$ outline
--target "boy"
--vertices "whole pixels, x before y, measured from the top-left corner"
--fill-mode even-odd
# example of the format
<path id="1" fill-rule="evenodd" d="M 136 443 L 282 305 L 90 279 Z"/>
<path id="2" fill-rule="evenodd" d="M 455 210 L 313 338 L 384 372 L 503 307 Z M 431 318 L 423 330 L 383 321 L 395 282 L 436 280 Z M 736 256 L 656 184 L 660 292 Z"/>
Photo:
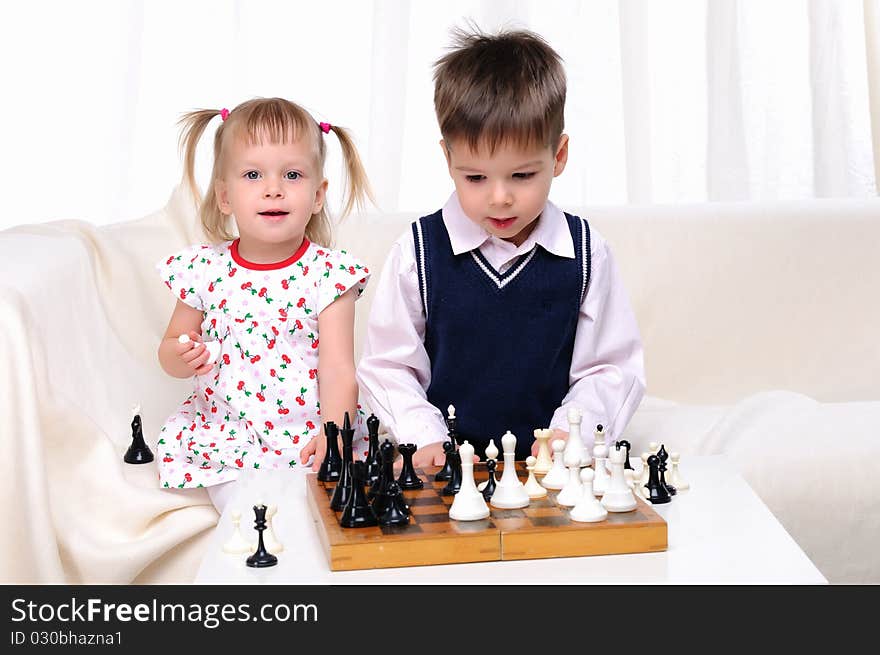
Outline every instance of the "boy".
<path id="1" fill-rule="evenodd" d="M 441 145 L 456 190 L 441 211 L 417 220 L 394 244 L 384 267 L 370 314 L 358 378 L 368 404 L 398 442 L 418 445 L 413 461 L 416 467 L 443 463 L 442 442 L 447 439 L 446 409 L 451 403 L 456 409 L 459 443 L 467 439 L 482 458 L 490 438 L 498 445 L 507 429 L 517 436 L 516 459 L 522 459 L 536 451 L 533 429 L 550 426 L 556 438 L 567 439 L 567 411 L 573 406 L 582 410 L 584 446 L 592 446 L 594 425 L 602 423 L 608 444 L 617 439 L 641 401 L 645 387 L 642 346 L 636 322 L 606 242 L 585 220 L 565 214 L 548 200 L 552 179 L 564 171 L 570 138 L 562 132 L 566 84 L 561 59 L 541 37 L 526 31 L 511 31 L 493 35 L 456 33 L 456 48 L 435 63 L 435 108 L 442 136 Z"/>

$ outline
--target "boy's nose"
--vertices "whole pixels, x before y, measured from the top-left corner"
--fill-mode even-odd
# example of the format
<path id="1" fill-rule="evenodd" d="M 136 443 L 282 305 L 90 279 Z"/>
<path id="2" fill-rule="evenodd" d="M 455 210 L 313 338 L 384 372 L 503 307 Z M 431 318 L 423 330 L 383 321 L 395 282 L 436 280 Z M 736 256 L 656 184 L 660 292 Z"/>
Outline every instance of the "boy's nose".
<path id="1" fill-rule="evenodd" d="M 512 204 L 512 195 L 506 185 L 502 184 L 496 184 L 492 190 L 491 202 L 493 206 L 508 206 Z"/>

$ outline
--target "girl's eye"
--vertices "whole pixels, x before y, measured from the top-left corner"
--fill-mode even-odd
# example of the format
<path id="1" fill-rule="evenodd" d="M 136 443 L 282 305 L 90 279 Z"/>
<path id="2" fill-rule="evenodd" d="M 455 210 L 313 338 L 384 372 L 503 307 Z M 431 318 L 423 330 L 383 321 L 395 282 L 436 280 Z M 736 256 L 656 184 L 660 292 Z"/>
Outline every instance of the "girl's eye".
<path id="1" fill-rule="evenodd" d="M 467 181 L 475 183 L 479 182 L 485 179 L 485 176 L 481 175 L 467 175 L 466 177 Z"/>
<path id="2" fill-rule="evenodd" d="M 259 173 L 256 171 L 249 171 L 245 173 L 246 180 L 247 179 L 251 180 L 255 180 L 259 179 Z"/>
<path id="3" fill-rule="evenodd" d="M 513 174 L 513 177 L 517 179 L 524 180 L 532 178 L 535 174 L 534 172 L 528 172 L 526 173 L 517 173 Z"/>
<path id="4" fill-rule="evenodd" d="M 291 180 L 295 180 L 299 179 L 302 175 L 298 172 L 294 171 L 289 171 L 286 175 L 286 179 Z"/>

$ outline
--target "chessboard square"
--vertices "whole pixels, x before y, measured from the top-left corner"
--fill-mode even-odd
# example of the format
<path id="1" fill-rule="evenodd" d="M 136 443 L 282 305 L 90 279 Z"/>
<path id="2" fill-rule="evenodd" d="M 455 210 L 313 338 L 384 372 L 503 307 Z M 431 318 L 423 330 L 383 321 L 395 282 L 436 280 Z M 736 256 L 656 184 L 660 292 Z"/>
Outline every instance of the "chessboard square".
<path id="1" fill-rule="evenodd" d="M 440 512 L 429 514 L 417 514 L 417 519 L 420 525 L 425 525 L 431 523 L 448 523 L 450 519 L 447 511 Z"/>
<path id="2" fill-rule="evenodd" d="M 426 515 L 437 515 L 448 516 L 448 510 L 442 503 L 437 505 L 425 505 L 417 506 L 410 505 L 410 510 L 413 515 L 421 516 Z"/>
<path id="3" fill-rule="evenodd" d="M 523 509 L 524 514 L 530 518 L 548 517 L 557 516 L 564 510 L 553 506 L 530 506 Z"/>
<path id="4" fill-rule="evenodd" d="M 413 506 L 437 506 L 443 504 L 443 500 L 435 494 L 422 496 L 414 495 L 410 496 L 405 494 L 404 498 L 408 505 Z"/>
<path id="5" fill-rule="evenodd" d="M 493 515 L 493 520 L 497 527 L 503 531 L 519 530 L 526 529 L 532 526 L 532 521 L 524 516 L 519 517 L 501 518 Z"/>
<path id="6" fill-rule="evenodd" d="M 492 506 L 491 509 L 492 517 L 495 519 L 523 519 L 527 516 L 522 509 L 502 509 Z"/>
<path id="7" fill-rule="evenodd" d="M 408 535 L 421 533 L 425 532 L 420 525 L 414 524 L 411 519 L 410 525 L 396 526 L 392 525 L 386 526 L 378 526 L 384 535 Z"/>
<path id="8" fill-rule="evenodd" d="M 534 527 L 559 527 L 573 524 L 567 513 L 563 515 L 559 515 L 557 511 L 556 515 L 535 516 L 529 519 Z"/>

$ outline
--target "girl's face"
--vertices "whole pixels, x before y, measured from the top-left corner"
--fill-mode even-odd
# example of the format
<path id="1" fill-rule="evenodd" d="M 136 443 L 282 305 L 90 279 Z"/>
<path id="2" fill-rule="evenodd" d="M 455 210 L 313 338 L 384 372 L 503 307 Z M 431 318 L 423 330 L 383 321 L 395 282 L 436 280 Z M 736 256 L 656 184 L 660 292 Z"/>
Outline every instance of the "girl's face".
<path id="1" fill-rule="evenodd" d="M 312 215 L 322 210 L 328 182 L 319 172 L 314 148 L 304 138 L 297 142 L 249 144 L 243 139 L 235 139 L 226 150 L 224 169 L 216 183 L 216 200 L 222 214 L 234 216 L 240 235 L 240 250 L 243 256 L 258 263 L 270 263 L 286 259 L 301 246 L 306 226 Z"/>

